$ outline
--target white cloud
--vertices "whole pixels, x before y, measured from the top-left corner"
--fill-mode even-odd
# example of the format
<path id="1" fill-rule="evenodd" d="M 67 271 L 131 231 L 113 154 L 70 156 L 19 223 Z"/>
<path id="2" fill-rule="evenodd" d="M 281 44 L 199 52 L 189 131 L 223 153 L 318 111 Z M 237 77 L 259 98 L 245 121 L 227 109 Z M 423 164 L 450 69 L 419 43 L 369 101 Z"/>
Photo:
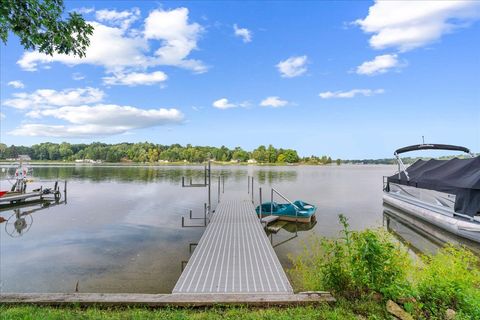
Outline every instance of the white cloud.
<path id="1" fill-rule="evenodd" d="M 130 10 L 121 11 L 111 10 L 105 9 L 96 11 L 95 15 L 97 20 L 103 22 L 108 23 L 115 26 L 119 26 L 123 29 L 129 28 L 132 23 L 139 19 L 140 15 L 140 10 L 137 8 L 133 8 Z"/>
<path id="2" fill-rule="evenodd" d="M 187 68 L 199 73 L 207 71 L 206 68 L 201 61 L 195 60 L 186 60 L 187 56 L 191 53 L 192 50 L 197 49 L 197 41 L 203 29 L 198 23 L 188 23 L 189 10 L 186 8 L 178 8 L 173 10 L 153 10 L 145 20 L 145 26 L 144 35 L 146 39 L 154 39 L 162 41 L 162 45 L 155 53 L 159 60 L 159 64 L 178 66 Z"/>
<path id="3" fill-rule="evenodd" d="M 71 10 L 71 12 L 75 12 L 81 14 L 88 14 L 93 12 L 96 10 L 92 7 L 79 7 L 81 8 L 76 8 Z"/>
<path id="4" fill-rule="evenodd" d="M 288 103 L 288 101 L 280 99 L 279 97 L 275 96 L 270 96 L 261 101 L 260 106 L 267 107 L 274 107 L 274 108 L 286 106 Z"/>
<path id="5" fill-rule="evenodd" d="M 213 107 L 220 109 L 225 109 L 234 108 L 238 106 L 237 104 L 232 103 L 231 104 L 227 98 L 222 98 L 213 102 Z"/>
<path id="6" fill-rule="evenodd" d="M 354 90 L 346 91 L 334 91 L 336 92 L 329 91 L 323 92 L 318 95 L 323 99 L 340 98 L 353 98 L 358 95 L 367 96 L 371 96 L 384 93 L 384 89 L 378 89 L 374 90 L 370 89 L 352 89 Z"/>
<path id="7" fill-rule="evenodd" d="M 286 60 L 279 62 L 276 66 L 281 74 L 282 77 L 290 78 L 299 76 L 303 74 L 307 71 L 306 65 L 307 61 L 307 55 L 301 56 L 295 56 L 291 57 Z"/>
<path id="8" fill-rule="evenodd" d="M 82 64 L 89 64 L 103 66 L 107 73 L 131 71 L 144 71 L 148 68 L 160 65 L 166 65 L 175 66 L 191 70 L 197 73 L 205 72 L 207 68 L 202 61 L 187 58 L 191 52 L 197 48 L 197 42 L 203 29 L 201 25 L 194 23 L 189 23 L 188 18 L 189 12 L 187 8 L 179 8 L 169 11 L 153 10 L 144 21 L 144 30 L 140 32 L 130 28 L 131 24 L 141 14 L 137 8 L 129 11 L 99 10 L 96 15 L 103 23 L 94 21 L 89 23 L 94 27 L 94 32 L 90 39 L 91 43 L 87 50 L 84 58 L 59 54 L 51 56 L 36 51 L 24 53 L 17 63 L 24 71 L 36 71 L 40 65 L 45 65 L 58 62 L 71 66 Z"/>
<path id="9" fill-rule="evenodd" d="M 164 72 L 160 71 L 156 71 L 151 73 L 140 73 L 136 72 L 128 73 L 116 73 L 112 76 L 106 77 L 103 78 L 104 84 L 111 85 L 125 85 L 129 86 L 146 85 L 151 85 L 162 82 L 166 81 L 168 77 Z"/>
<path id="10" fill-rule="evenodd" d="M 55 54 L 51 56 L 36 51 L 24 53 L 20 60 L 17 61 L 21 68 L 27 71 L 36 71 L 39 64 L 48 64 L 54 62 L 60 62 L 71 66 L 81 64 L 90 64 L 102 66 L 109 72 L 118 72 L 128 68 L 144 68 L 152 64 L 151 58 L 144 54 L 148 49 L 148 44 L 143 38 L 137 37 L 128 37 L 122 29 L 108 26 L 95 22 L 89 22 L 95 27 L 93 35 L 90 38 L 91 43 L 86 52 L 86 56 L 83 58 L 61 54 Z"/>
<path id="11" fill-rule="evenodd" d="M 6 115 L 5 114 L 0 112 L 0 119 L 2 119 L 6 118 Z"/>
<path id="12" fill-rule="evenodd" d="M 13 80 L 15 81 L 9 81 L 7 85 L 18 89 L 20 88 L 24 88 L 25 86 L 22 81 L 18 80 Z"/>
<path id="13" fill-rule="evenodd" d="M 77 81 L 85 79 L 85 76 L 83 74 L 76 72 L 72 74 L 72 79 Z"/>
<path id="14" fill-rule="evenodd" d="M 31 123 L 23 124 L 9 133 L 13 135 L 26 136 L 72 137 L 87 137 L 120 134 L 136 129 L 146 128 L 170 124 L 182 123 L 183 115 L 179 110 L 172 108 L 168 109 L 162 108 L 147 110 L 129 106 L 99 104 L 94 106 L 67 106 L 54 109 L 39 110 L 28 113 L 27 116 L 35 118 L 51 117 L 69 122 L 66 124 L 55 124 Z"/>
<path id="15" fill-rule="evenodd" d="M 61 106 L 95 103 L 103 100 L 105 94 L 102 90 L 95 88 L 87 87 L 83 88 L 67 89 L 60 91 L 49 89 L 40 89 L 30 93 L 14 93 L 12 98 L 4 101 L 2 105 L 18 109 L 32 109 L 51 108 Z"/>
<path id="16" fill-rule="evenodd" d="M 235 25 L 233 26 L 235 35 L 241 37 L 244 43 L 247 43 L 252 41 L 252 35 L 251 31 L 246 28 L 239 28 L 236 23 Z"/>
<path id="17" fill-rule="evenodd" d="M 382 55 L 376 56 L 373 60 L 364 62 L 359 66 L 357 67 L 356 72 L 357 74 L 368 75 L 374 75 L 383 73 L 387 72 L 391 68 L 399 67 L 399 63 L 398 59 L 397 54 L 386 54 Z"/>
<path id="18" fill-rule="evenodd" d="M 480 1 L 469 1 L 455 0 L 453 1 L 377 1 L 369 9 L 369 13 L 367 17 L 363 19 L 358 19 L 354 23 L 360 26 L 364 32 L 373 34 L 369 41 L 371 46 L 376 49 L 382 49 L 391 47 L 397 48 L 401 51 L 406 51 L 426 45 L 439 39 L 445 34 L 453 31 L 458 28 L 467 26 L 472 21 L 480 17 Z"/>

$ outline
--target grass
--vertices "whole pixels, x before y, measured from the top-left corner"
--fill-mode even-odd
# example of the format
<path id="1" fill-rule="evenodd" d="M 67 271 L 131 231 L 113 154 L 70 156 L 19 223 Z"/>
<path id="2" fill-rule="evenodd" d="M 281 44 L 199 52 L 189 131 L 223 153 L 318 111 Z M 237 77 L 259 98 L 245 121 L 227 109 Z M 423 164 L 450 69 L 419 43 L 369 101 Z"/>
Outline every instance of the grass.
<path id="1" fill-rule="evenodd" d="M 359 302 L 355 307 L 345 301 L 339 301 L 335 306 L 323 305 L 316 307 L 261 308 L 218 307 L 203 309 L 180 309 L 170 308 L 158 309 L 136 308 L 120 308 L 106 309 L 96 307 L 84 309 L 78 307 L 56 308 L 50 307 L 18 306 L 12 307 L 0 306 L 0 319 L 5 320 L 21 319 L 30 320 L 91 319 L 160 319 L 179 319 L 212 320 L 217 319 L 221 320 L 240 319 L 250 320 L 261 319 L 283 320 L 298 319 L 358 320 L 357 314 L 361 314 L 372 319 L 388 319 L 382 309 L 367 302 L 363 304 Z"/>

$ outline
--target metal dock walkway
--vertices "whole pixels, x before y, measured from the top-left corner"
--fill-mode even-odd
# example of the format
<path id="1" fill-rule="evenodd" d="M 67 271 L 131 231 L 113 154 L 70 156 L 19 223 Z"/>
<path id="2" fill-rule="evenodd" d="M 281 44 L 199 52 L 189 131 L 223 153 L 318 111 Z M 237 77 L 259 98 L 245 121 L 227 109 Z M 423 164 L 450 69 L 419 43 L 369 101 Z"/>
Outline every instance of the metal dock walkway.
<path id="1" fill-rule="evenodd" d="M 257 216 L 252 202 L 247 200 L 232 200 L 220 202 L 185 269 L 181 275 L 173 290 L 173 294 L 210 293 L 222 293 L 233 294 L 238 293 L 293 294 L 293 290 Z"/>

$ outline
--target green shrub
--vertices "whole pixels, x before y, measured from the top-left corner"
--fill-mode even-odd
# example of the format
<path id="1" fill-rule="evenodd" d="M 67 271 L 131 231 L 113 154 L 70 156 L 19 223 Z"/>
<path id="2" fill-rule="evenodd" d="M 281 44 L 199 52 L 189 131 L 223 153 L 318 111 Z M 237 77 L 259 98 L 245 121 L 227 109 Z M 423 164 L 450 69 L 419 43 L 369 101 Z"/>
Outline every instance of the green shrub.
<path id="1" fill-rule="evenodd" d="M 339 219 L 343 226 L 342 238 L 337 240 L 331 240 L 323 238 L 312 239 L 302 254 L 293 260 L 294 267 L 291 271 L 291 275 L 300 285 L 304 290 L 329 290 L 340 296 L 351 298 L 359 298 L 376 292 L 381 294 L 386 298 L 393 299 L 411 294 L 411 285 L 407 278 L 408 272 L 412 267 L 411 260 L 400 246 L 394 243 L 389 234 L 382 230 L 367 230 L 359 232 L 350 231 L 346 218 L 340 215 Z"/>
<path id="2" fill-rule="evenodd" d="M 399 243 L 394 241 L 391 235 L 382 229 L 368 230 L 357 232 L 350 231 L 346 218 L 340 215 L 339 219 L 343 227 L 341 239 L 312 238 L 305 247 L 303 253 L 293 259 L 293 267 L 290 271 L 292 278 L 301 290 L 329 290 L 339 298 L 358 304 L 361 300 L 364 306 L 369 297 L 374 304 L 383 306 L 386 299 L 402 301 L 404 309 L 419 319 L 444 319 L 446 309 L 450 308 L 456 311 L 458 320 L 469 319 L 480 320 L 480 259 L 466 248 L 449 246 L 439 250 L 435 256 L 425 256 L 415 261 Z M 380 305 L 378 299 L 384 300 Z"/>
<path id="3" fill-rule="evenodd" d="M 419 298 L 427 315 L 440 316 L 449 308 L 459 311 L 473 319 L 480 319 L 480 271 L 479 269 L 480 259 L 467 249 L 450 246 L 448 246 L 438 251 L 437 255 L 424 257 L 424 264 L 416 274 L 416 285 Z"/>

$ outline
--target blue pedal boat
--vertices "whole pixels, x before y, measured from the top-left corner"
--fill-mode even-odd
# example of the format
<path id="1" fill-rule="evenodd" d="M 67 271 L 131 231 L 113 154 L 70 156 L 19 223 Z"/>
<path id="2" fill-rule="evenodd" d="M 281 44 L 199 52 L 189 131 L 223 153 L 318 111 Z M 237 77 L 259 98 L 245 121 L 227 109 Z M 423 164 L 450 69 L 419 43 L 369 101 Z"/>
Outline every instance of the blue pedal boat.
<path id="1" fill-rule="evenodd" d="M 300 200 L 295 200 L 293 203 L 281 204 L 274 202 L 266 202 L 261 204 L 261 210 L 262 216 L 273 215 L 278 216 L 280 220 L 307 223 L 311 222 L 315 214 L 317 208 L 315 205 L 309 204 Z M 260 214 L 260 206 L 257 206 L 256 211 L 259 216 Z"/>

